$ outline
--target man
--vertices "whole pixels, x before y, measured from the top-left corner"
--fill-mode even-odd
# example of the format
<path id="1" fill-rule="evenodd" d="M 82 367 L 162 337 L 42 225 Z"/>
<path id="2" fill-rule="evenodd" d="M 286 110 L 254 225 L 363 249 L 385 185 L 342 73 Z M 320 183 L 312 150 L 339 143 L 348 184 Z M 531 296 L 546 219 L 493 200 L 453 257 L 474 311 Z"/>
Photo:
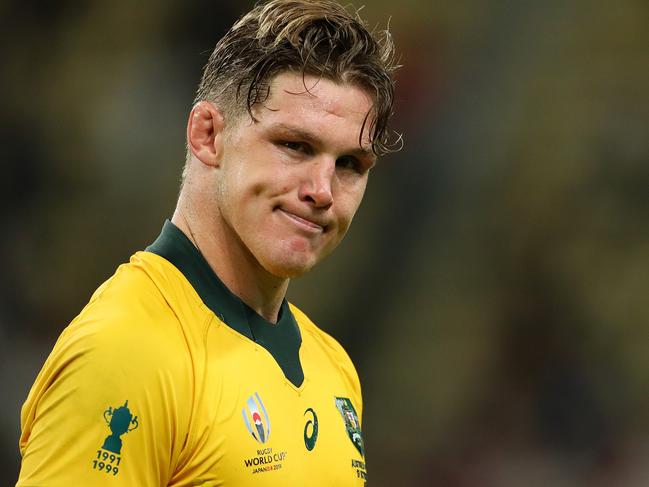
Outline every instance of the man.
<path id="1" fill-rule="evenodd" d="M 22 410 L 21 469 L 18 486 L 244 486 L 363 485 L 366 474 L 361 426 L 362 401 L 358 376 L 342 347 L 284 299 L 290 279 L 305 273 L 336 247 L 345 234 L 360 203 L 375 156 L 387 150 L 387 124 L 393 102 L 393 47 L 387 32 L 380 39 L 368 32 L 359 18 L 332 1 L 273 1 L 248 12 L 218 43 L 206 67 L 187 126 L 188 154 L 177 208 L 155 242 L 143 252 L 138 252 L 95 292 L 88 305 L 63 332 L 38 377 Z"/>

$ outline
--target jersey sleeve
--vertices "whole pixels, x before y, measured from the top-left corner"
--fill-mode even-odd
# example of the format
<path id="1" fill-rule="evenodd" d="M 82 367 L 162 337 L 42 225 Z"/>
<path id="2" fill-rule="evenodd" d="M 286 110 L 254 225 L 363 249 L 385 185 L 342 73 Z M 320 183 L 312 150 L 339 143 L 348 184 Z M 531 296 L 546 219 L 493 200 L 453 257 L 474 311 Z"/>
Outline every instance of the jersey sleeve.
<path id="1" fill-rule="evenodd" d="M 188 427 L 191 396 L 191 369 L 184 358 L 182 342 L 173 314 L 163 315 L 158 310 L 163 307 L 158 298 L 141 293 L 130 296 L 115 296 L 91 302 L 76 320 L 62 334 L 38 376 L 22 409 L 20 446 L 22 463 L 17 487 L 122 486 L 166 486 L 176 466 Z"/>

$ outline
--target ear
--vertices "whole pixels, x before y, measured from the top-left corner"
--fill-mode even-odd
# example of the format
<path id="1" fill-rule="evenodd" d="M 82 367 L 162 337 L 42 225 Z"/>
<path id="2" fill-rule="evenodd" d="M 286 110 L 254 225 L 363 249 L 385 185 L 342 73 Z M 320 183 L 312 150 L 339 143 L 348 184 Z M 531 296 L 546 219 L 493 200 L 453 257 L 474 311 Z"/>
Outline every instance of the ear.
<path id="1" fill-rule="evenodd" d="M 224 125 L 224 119 L 220 110 L 213 104 L 207 101 L 200 101 L 193 108 L 189 116 L 187 128 L 187 137 L 188 145 L 193 155 L 204 164 L 208 166 L 218 167 L 222 153 L 222 149 Z"/>

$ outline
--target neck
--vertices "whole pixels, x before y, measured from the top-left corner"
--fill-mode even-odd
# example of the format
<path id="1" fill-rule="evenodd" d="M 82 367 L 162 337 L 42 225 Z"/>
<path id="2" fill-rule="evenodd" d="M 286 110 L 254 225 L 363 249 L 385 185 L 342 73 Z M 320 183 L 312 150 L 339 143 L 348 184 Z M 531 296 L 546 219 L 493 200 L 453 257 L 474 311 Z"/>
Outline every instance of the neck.
<path id="1" fill-rule="evenodd" d="M 288 287 L 289 279 L 279 278 L 266 271 L 240 241 L 225 222 L 216 218 L 212 215 L 196 213 L 197 209 L 181 194 L 175 211 L 171 220 L 192 242 L 202 254 L 212 269 L 227 288 L 261 316 L 271 323 L 277 323 L 280 308 Z"/>

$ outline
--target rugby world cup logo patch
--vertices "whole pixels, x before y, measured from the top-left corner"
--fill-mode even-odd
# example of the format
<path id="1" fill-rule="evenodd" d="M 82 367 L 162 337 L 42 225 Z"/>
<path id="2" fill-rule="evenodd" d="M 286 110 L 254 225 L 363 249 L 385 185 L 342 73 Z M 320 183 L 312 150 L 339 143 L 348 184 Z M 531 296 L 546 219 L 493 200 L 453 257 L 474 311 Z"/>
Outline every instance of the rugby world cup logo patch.
<path id="1" fill-rule="evenodd" d="M 242 410 L 243 419 L 248 430 L 256 441 L 260 443 L 266 443 L 269 438 L 271 430 L 269 417 L 262 401 L 258 393 L 256 391 L 254 395 L 249 397 L 246 402 L 246 406 Z"/>

